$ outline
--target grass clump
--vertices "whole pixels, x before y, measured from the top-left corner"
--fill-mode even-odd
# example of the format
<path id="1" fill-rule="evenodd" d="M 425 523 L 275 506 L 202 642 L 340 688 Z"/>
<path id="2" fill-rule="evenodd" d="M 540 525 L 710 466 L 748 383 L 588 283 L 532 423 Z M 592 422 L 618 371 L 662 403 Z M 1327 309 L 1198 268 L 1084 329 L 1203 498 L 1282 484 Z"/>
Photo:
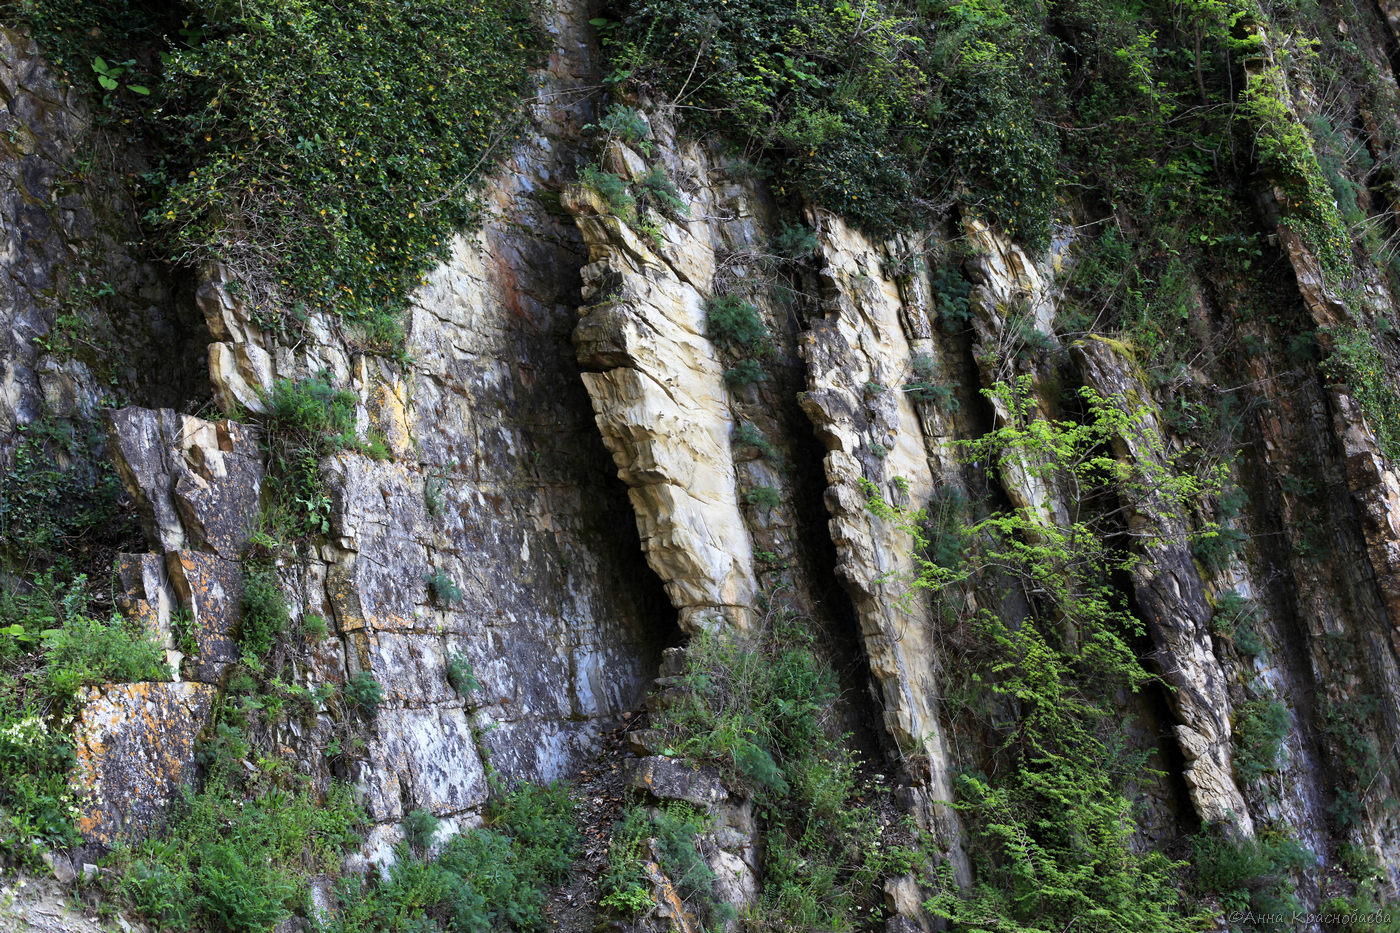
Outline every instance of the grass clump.
<path id="1" fill-rule="evenodd" d="M 226 774 L 217 774 L 196 794 L 188 794 L 166 834 L 114 852 L 108 864 L 119 872 L 114 893 L 143 916 L 166 929 L 216 929 L 244 933 L 261 933 L 299 913 L 305 916 L 311 878 L 339 871 L 343 850 L 357 843 L 366 818 L 348 786 L 337 784 L 321 799 L 305 783 L 284 787 L 262 781 L 247 785 Z"/>
<path id="2" fill-rule="evenodd" d="M 1255 839 L 1234 838 L 1217 827 L 1207 826 L 1194 840 L 1190 859 L 1195 890 L 1199 895 L 1216 897 L 1225 910 L 1251 911 L 1257 914 L 1289 915 L 1300 907 L 1288 881 L 1288 873 L 1315 868 L 1316 857 L 1289 837 L 1266 833 Z"/>
<path id="3" fill-rule="evenodd" d="M 897 828 L 883 826 L 870 800 L 879 793 L 859 778 L 859 763 L 831 727 L 838 690 L 834 672 L 820 659 L 807 624 L 795 612 L 772 603 L 763 626 L 751 639 L 728 633 L 708 633 L 694 638 L 688 646 L 680 696 L 656 718 L 665 753 L 718 766 L 730 784 L 751 792 L 763 817 L 767 850 L 759 899 L 744 917 L 750 930 L 763 931 L 853 928 L 882 915 L 881 879 L 909 871 L 918 860 Z M 685 878 L 701 903 L 713 879 L 695 865 L 695 835 L 706 830 L 705 820 L 682 805 L 646 817 L 631 814 L 618 837 L 636 849 L 642 839 L 655 839 L 679 888 Z M 640 880 L 625 873 L 626 857 L 612 867 L 610 895 L 618 905 L 633 902 Z"/>
<path id="4" fill-rule="evenodd" d="M 442 606 L 451 606 L 461 602 L 464 598 L 464 594 L 461 589 L 444 570 L 439 568 L 426 576 L 425 580 L 434 599 Z"/>
<path id="5" fill-rule="evenodd" d="M 291 622 L 289 609 L 274 566 L 261 563 L 247 563 L 244 568 L 244 589 L 241 601 L 241 611 L 238 642 L 244 655 L 254 658 L 264 657 L 280 637 L 289 630 Z"/>
<path id="6" fill-rule="evenodd" d="M 488 803 L 485 827 L 466 831 L 442 843 L 436 859 L 427 860 L 413 848 L 425 849 L 438 822 L 430 814 L 411 818 L 417 828 L 415 842 L 401 845 L 387 879 L 344 878 L 336 884 L 333 915 L 321 926 L 325 933 L 382 933 L 443 928 L 466 933 L 491 933 L 507 929 L 531 933 L 547 929 L 543 910 L 546 887 L 562 880 L 578 855 L 580 839 L 571 798 L 563 785 L 542 786 L 522 784 Z"/>

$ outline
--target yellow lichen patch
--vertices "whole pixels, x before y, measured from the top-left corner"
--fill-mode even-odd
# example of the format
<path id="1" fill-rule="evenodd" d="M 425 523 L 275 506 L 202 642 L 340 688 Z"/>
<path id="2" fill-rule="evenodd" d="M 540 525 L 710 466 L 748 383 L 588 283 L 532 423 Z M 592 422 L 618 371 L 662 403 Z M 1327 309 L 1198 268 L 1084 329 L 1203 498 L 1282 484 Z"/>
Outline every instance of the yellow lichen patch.
<path id="1" fill-rule="evenodd" d="M 395 457 L 406 457 L 412 453 L 412 440 L 408 413 L 404 400 L 403 386 L 399 380 L 395 380 L 393 385 L 382 383 L 376 387 L 372 401 L 372 410 L 375 417 L 376 425 L 383 433 L 386 441 Z"/>

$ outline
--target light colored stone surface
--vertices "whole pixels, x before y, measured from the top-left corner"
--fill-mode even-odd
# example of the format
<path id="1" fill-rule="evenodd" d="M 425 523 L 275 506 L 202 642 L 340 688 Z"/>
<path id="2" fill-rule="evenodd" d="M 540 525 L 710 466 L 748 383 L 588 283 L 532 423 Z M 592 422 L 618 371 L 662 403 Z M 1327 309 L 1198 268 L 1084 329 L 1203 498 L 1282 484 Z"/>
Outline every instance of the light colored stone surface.
<path id="1" fill-rule="evenodd" d="M 836 569 L 855 605 L 872 674 L 881 691 L 885 729 L 905 755 L 926 797 L 924 823 L 936 832 L 961 878 L 969 878 L 956 813 L 936 802 L 952 801 L 955 768 L 936 701 L 942 695 L 941 658 L 927 601 L 907 598 L 916 572 L 913 538 L 895 522 L 878 517 L 868 507 L 861 480 L 871 483 L 884 500 L 900 508 L 920 509 L 932 498 L 937 482 L 929 461 L 919 414 L 901 390 L 913 354 L 903 325 L 908 316 L 898 286 L 882 274 L 882 258 L 874 245 L 833 216 L 820 220 L 824 320 L 814 322 L 800 344 L 807 368 L 808 388 L 801 401 L 826 451 L 824 463 L 828 486 L 825 499 L 839 563 Z M 882 387 L 874 393 L 866 388 L 870 382 Z"/>
<path id="2" fill-rule="evenodd" d="M 648 561 L 664 582 L 685 627 L 692 632 L 721 620 L 743 627 L 749 626 L 757 587 L 752 562 L 752 547 L 740 508 L 730 438 L 734 425 L 727 403 L 719 354 L 705 336 L 704 294 L 689 280 L 695 269 L 713 267 L 703 256 L 684 264 L 688 275 L 653 252 L 590 188 L 571 187 L 565 198 L 590 249 L 590 264 L 584 270 L 586 296 L 591 293 L 594 301 L 582 310 L 575 338 L 598 425 L 630 494 Z M 676 246 L 677 253 L 711 252 L 709 245 L 690 239 Z"/>
<path id="3" fill-rule="evenodd" d="M 83 699 L 81 715 L 75 728 L 76 766 L 73 781 L 83 792 L 77 824 L 85 840 L 113 846 L 123 838 L 139 837 L 161 822 L 168 806 L 179 799 L 181 789 L 193 779 L 194 742 L 207 717 L 216 690 L 210 685 L 191 683 L 135 683 L 92 688 Z"/>

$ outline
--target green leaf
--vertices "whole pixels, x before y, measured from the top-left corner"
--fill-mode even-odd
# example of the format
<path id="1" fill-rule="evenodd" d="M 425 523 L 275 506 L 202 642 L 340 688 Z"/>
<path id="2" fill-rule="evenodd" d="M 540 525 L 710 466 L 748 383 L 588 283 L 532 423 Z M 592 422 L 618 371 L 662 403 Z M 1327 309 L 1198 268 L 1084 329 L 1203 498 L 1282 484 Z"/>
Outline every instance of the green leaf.
<path id="1" fill-rule="evenodd" d="M 589 24 L 599 28 L 608 25 L 609 21 L 605 18 L 595 18 L 589 20 Z"/>
<path id="2" fill-rule="evenodd" d="M 147 87 L 140 85 L 128 85 L 128 90 L 139 95 L 148 96 L 151 92 Z"/>
<path id="3" fill-rule="evenodd" d="M 105 75 L 100 75 L 98 79 L 100 85 L 107 90 L 116 90 L 119 82 Z"/>
<path id="4" fill-rule="evenodd" d="M 110 73 L 109 67 L 103 58 L 99 56 L 94 59 L 92 67 L 98 73 L 105 75 Z"/>

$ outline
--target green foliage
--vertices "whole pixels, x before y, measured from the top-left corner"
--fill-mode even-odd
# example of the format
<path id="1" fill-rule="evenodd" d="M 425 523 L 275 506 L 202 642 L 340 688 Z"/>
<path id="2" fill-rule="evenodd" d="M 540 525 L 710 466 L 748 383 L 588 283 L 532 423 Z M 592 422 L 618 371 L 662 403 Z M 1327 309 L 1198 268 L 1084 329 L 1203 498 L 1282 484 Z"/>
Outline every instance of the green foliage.
<path id="1" fill-rule="evenodd" d="M 120 506 L 121 484 L 103 452 L 105 437 L 97 418 L 80 417 L 68 419 L 47 415 L 17 429 L 12 461 L 0 473 L 0 557 L 14 570 L 32 573 L 52 566 L 66 577 L 85 570 L 94 573 L 110 565 L 111 553 L 128 545 L 136 535 L 135 522 L 123 520 Z"/>
<path id="2" fill-rule="evenodd" d="M 284 789 L 272 783 L 243 787 L 221 773 L 211 778 L 199 794 L 187 794 L 182 810 L 163 835 L 115 852 L 110 861 L 119 874 L 114 888 L 124 902 L 164 929 L 213 929 L 262 933 L 304 909 L 310 878 L 338 871 L 343 849 L 358 842 L 358 831 L 368 822 L 348 786 L 334 785 L 323 800 L 303 784 Z"/>
<path id="3" fill-rule="evenodd" d="M 513 130 L 527 73 L 540 45 L 526 5 L 512 0 L 414 0 L 372 0 L 349 7 L 319 0 L 289 5 L 278 0 L 191 0 L 189 16 L 198 33 L 166 57 L 162 131 L 181 147 L 159 175 L 164 199 L 148 216 L 172 241 L 172 250 L 187 262 L 224 261 L 236 272 L 261 321 L 284 327 L 301 306 L 329 309 L 356 323 L 374 321 L 386 309 L 398 311 L 431 264 L 445 256 L 449 237 L 476 218 L 471 186 L 489 168 Z M 381 327 L 370 327 L 365 338 L 371 349 L 393 352 Z"/>
<path id="4" fill-rule="evenodd" d="M 446 667 L 446 676 L 449 683 L 458 694 L 464 698 L 470 694 L 480 689 L 481 685 L 475 677 L 471 664 L 464 653 L 457 651 L 448 656 Z"/>
<path id="5" fill-rule="evenodd" d="M 653 906 L 650 882 L 643 866 L 655 856 L 660 867 L 682 898 L 705 917 L 713 921 L 719 909 L 714 893 L 715 876 L 697 848 L 697 836 L 710 828 L 710 819 L 684 802 L 671 802 L 660 808 L 629 807 L 621 820 L 613 827 L 608 865 L 600 885 L 600 905 L 632 920 Z"/>
<path id="6" fill-rule="evenodd" d="M 359 712 L 366 719 L 374 719 L 385 697 L 383 688 L 371 674 L 362 671 L 347 679 L 344 686 L 344 693 L 347 705 Z"/>
<path id="7" fill-rule="evenodd" d="M 449 607 L 461 602 L 464 598 L 464 594 L 461 589 L 444 570 L 439 568 L 424 577 L 435 600 L 441 605 Z"/>
<path id="8" fill-rule="evenodd" d="M 1323 705 L 1323 735 L 1332 754 L 1330 761 L 1334 798 L 1329 807 L 1330 812 L 1343 830 L 1353 827 L 1364 812 L 1366 792 L 1371 788 L 1382 765 L 1378 744 L 1370 732 L 1369 721 L 1381 706 L 1376 698 L 1367 692 L 1342 701 L 1328 700 Z"/>
<path id="9" fill-rule="evenodd" d="M 773 236 L 773 249 L 776 254 L 788 260 L 802 260 L 808 258 L 817 250 L 819 243 L 815 232 L 808 227 L 783 221 L 779 226 L 778 232 Z"/>
<path id="10" fill-rule="evenodd" d="M 723 133 L 737 149 L 761 153 L 780 193 L 795 192 L 879 235 L 912 225 L 957 185 L 971 208 L 989 213 L 1015 233 L 1037 241 L 1046 237 L 1055 184 L 1056 131 L 1039 118 L 1037 103 L 1055 92 L 1057 72 L 1038 50 L 1048 41 L 1034 15 L 998 2 L 956 2 L 918 8 L 917 13 L 871 0 L 816 0 L 795 4 L 742 0 L 727 3 L 720 18 L 702 0 L 633 0 L 618 4 L 620 21 L 604 21 L 616 80 L 631 77 L 647 88 L 658 88 L 685 108 L 700 129 Z"/>
<path id="11" fill-rule="evenodd" d="M 640 185 L 645 196 L 642 200 L 642 204 L 653 206 L 665 214 L 677 219 L 687 217 L 689 213 L 688 207 L 676 186 L 670 179 L 661 165 L 651 167 L 641 180 Z"/>
<path id="12" fill-rule="evenodd" d="M 697 635 L 688 645 L 680 695 L 655 718 L 665 753 L 717 765 L 731 784 L 751 791 L 766 822 L 767 853 L 761 897 L 745 917 L 753 931 L 847 929 L 879 915 L 883 906 L 878 896 L 881 878 L 911 870 L 916 858 L 897 829 L 882 825 L 870 800 L 879 796 L 874 787 L 857 782 L 858 763 L 831 728 L 838 691 L 834 672 L 819 658 L 807 622 L 785 607 L 773 603 L 762 628 L 753 637 L 716 633 Z M 626 868 L 646 851 L 643 841 L 654 837 L 678 889 L 683 881 L 702 904 L 713 879 L 695 864 L 693 836 L 706 828 L 686 806 L 659 813 L 635 812 L 617 835 L 607 889 L 619 904 L 643 882 Z"/>
<path id="13" fill-rule="evenodd" d="M 1288 733 L 1289 719 L 1287 706 L 1272 697 L 1261 697 L 1247 700 L 1238 707 L 1234 723 L 1235 743 L 1234 763 L 1237 774 L 1245 783 L 1255 783 L 1265 774 L 1276 770 L 1284 739 Z"/>
<path id="14" fill-rule="evenodd" d="M 71 725 L 83 688 L 112 682 L 163 681 L 171 677 L 161 647 L 140 625 L 113 614 L 105 620 L 94 615 L 86 579 L 82 574 L 65 583 L 52 570 L 39 575 L 30 587 L 22 588 L 7 580 L 0 587 L 0 864 L 42 865 L 38 857 L 48 848 L 77 844 L 77 801 L 68 777 L 72 764 Z"/>
<path id="15" fill-rule="evenodd" d="M 238 641 L 244 655 L 255 658 L 264 657 L 277 641 L 290 629 L 290 612 L 274 566 L 260 563 L 247 563 L 244 567 L 244 589 L 242 597 Z"/>
<path id="16" fill-rule="evenodd" d="M 707 336 L 723 350 L 738 357 L 767 355 L 769 335 L 754 305 L 733 294 L 726 294 L 709 299 L 706 304 Z"/>
<path id="17" fill-rule="evenodd" d="M 1382 450 L 1392 462 L 1400 462 L 1400 398 L 1388 382 L 1386 363 L 1372 335 L 1363 327 L 1350 327 L 1334 331 L 1330 357 L 1323 364 L 1324 371 L 1333 379 L 1347 384 L 1363 410 Z"/>
<path id="18" fill-rule="evenodd" d="M 764 511 L 770 511 L 778 506 L 781 502 L 781 495 L 778 489 L 766 486 L 759 486 L 745 492 L 744 501 L 755 508 Z"/>
<path id="19" fill-rule="evenodd" d="M 1255 123 L 1262 166 L 1276 175 L 1287 194 L 1285 222 L 1296 229 L 1316 255 L 1333 285 L 1345 281 L 1351 266 L 1351 238 L 1337 205 L 1336 197 L 1319 164 L 1309 132 L 1294 111 L 1282 65 L 1272 65 L 1250 75 L 1241 99 Z"/>
<path id="20" fill-rule="evenodd" d="M 747 385 L 767 380 L 767 375 L 758 361 L 750 358 L 739 359 L 732 367 L 724 369 L 723 377 L 728 385 L 735 386 Z"/>
<path id="21" fill-rule="evenodd" d="M 73 610 L 65 613 L 61 626 L 43 633 L 45 692 L 64 709 L 75 708 L 79 690 L 85 686 L 114 682 L 163 681 L 171 679 L 160 643 L 137 622 L 129 622 L 114 614 L 105 622 Z"/>
<path id="22" fill-rule="evenodd" d="M 1237 591 L 1228 591 L 1219 597 L 1211 622 L 1211 631 L 1220 636 L 1231 639 L 1237 650 L 1249 657 L 1262 653 L 1262 644 L 1256 628 L 1260 618 L 1260 610 L 1257 603 L 1242 596 Z"/>
<path id="23" fill-rule="evenodd" d="M 591 125 L 585 128 L 605 133 L 610 136 L 618 138 L 640 149 L 646 154 L 650 154 L 651 145 L 648 141 L 651 134 L 650 128 L 641 114 L 633 108 L 619 104 L 613 104 L 608 110 L 602 119 L 596 124 Z"/>
<path id="24" fill-rule="evenodd" d="M 1293 894 L 1287 876 L 1291 872 L 1312 870 L 1316 865 L 1316 858 L 1289 837 L 1263 833 L 1258 839 L 1233 838 L 1217 828 L 1207 827 L 1194 839 L 1191 857 L 1195 889 L 1198 894 L 1215 896 L 1226 911 L 1251 911 L 1256 914 L 1288 916 L 1300 906 Z"/>
<path id="25" fill-rule="evenodd" d="M 978 880 L 971 890 L 961 890 L 943 869 L 928 907 L 933 913 L 967 927 L 1054 931 L 1082 923 L 1157 932 L 1193 929 L 1195 921 L 1180 902 L 1173 864 L 1160 853 L 1141 851 L 1134 839 L 1133 805 L 1125 793 L 1145 762 L 1123 752 L 1123 737 L 1104 725 L 1122 721 L 1117 692 L 1141 690 L 1152 680 L 1132 644 L 1143 633 L 1112 580 L 1136 565 L 1135 551 L 1114 547 L 1106 518 L 1121 500 L 1137 504 L 1146 521 L 1134 531 L 1142 548 L 1158 539 L 1152 515 L 1193 507 L 1214 486 L 1178 469 L 1179 456 L 1169 455 L 1149 413 L 1126 398 L 1106 399 L 1084 389 L 1082 421 L 1053 421 L 1040 415 L 1029 378 L 987 390 L 1007 416 L 988 436 L 961 443 L 962 456 L 988 465 L 1006 464 L 1033 482 L 1077 490 L 1071 514 L 1053 521 L 1039 506 L 961 521 L 962 557 L 950 565 L 927 540 L 925 513 L 903 513 L 887 504 L 872 484 L 865 486 L 872 510 L 907 529 L 920 542 L 918 587 L 933 591 L 951 625 L 966 626 L 969 713 L 981 716 L 993 746 L 986 773 L 967 773 L 958 778 L 956 807 L 962 812 Z M 975 577 L 1015 580 L 1029 600 L 1029 615 L 1019 618 L 972 606 L 962 595 Z M 1120 461 L 1102 454 L 1127 437 L 1157 453 Z"/>
<path id="26" fill-rule="evenodd" d="M 597 191 L 603 198 L 613 213 L 630 223 L 636 221 L 636 202 L 626 181 L 622 176 L 616 173 L 604 171 L 595 164 L 587 164 L 580 173 L 580 182 Z"/>
<path id="27" fill-rule="evenodd" d="M 763 432 L 750 422 L 744 421 L 737 424 L 733 431 L 731 440 L 735 448 L 752 450 L 756 455 L 776 463 L 780 459 L 777 449 Z"/>
<path id="28" fill-rule="evenodd" d="M 486 826 L 461 833 L 444 842 L 435 861 L 422 860 L 411 848 L 401 847 L 387 879 L 369 881 L 351 876 L 337 882 L 335 911 L 321 926 L 322 933 L 404 933 L 445 928 L 463 933 L 494 933 L 507 929 L 531 933 L 547 929 L 543 910 L 546 886 L 560 882 L 578 855 L 580 839 L 570 797 L 562 785 L 540 786 L 523 784 L 491 802 L 486 812 Z"/>
<path id="29" fill-rule="evenodd" d="M 938 375 L 937 364 L 929 355 L 919 355 L 914 358 L 911 364 L 911 379 L 903 384 L 903 390 L 913 401 L 931 404 L 938 409 L 955 414 L 960 408 L 960 401 L 956 396 L 952 386 L 937 380 Z"/>
<path id="30" fill-rule="evenodd" d="M 425 851 L 431 846 L 434 839 L 441 827 L 441 821 L 429 811 L 421 808 L 412 810 L 405 815 L 403 822 L 404 839 L 413 849 L 420 852 Z"/>

